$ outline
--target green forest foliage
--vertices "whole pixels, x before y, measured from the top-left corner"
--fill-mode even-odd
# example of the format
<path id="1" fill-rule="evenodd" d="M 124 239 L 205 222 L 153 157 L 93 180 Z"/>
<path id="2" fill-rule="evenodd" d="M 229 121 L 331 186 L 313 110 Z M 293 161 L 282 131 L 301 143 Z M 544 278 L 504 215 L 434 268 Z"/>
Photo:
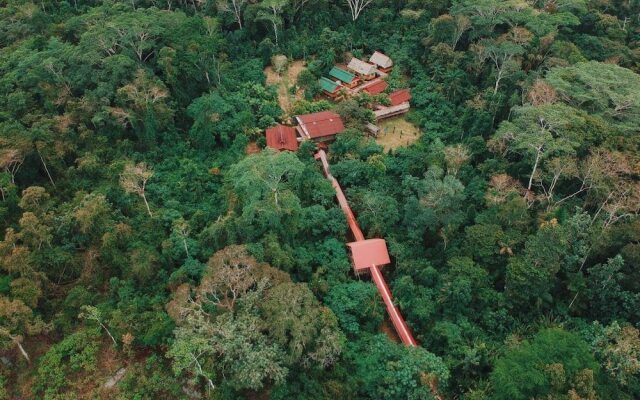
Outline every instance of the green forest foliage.
<path id="1" fill-rule="evenodd" d="M 640 51 L 640 5 L 634 0 L 414 0 L 355 2 L 348 0 L 64 0 L 0 0 L 0 398 L 89 399 L 211 398 L 334 399 L 635 399 L 640 398 Z M 383 271 L 420 348 L 407 348 L 386 336 L 385 309 L 371 281 L 354 277 L 344 243 L 349 240 L 344 217 L 306 142 L 297 153 L 245 152 L 249 142 L 264 147 L 263 130 L 296 114 L 334 108 L 349 127 L 329 148 L 332 172 L 340 180 L 367 237 L 386 237 L 393 261 Z M 388 152 L 363 134 L 363 124 L 372 118 L 366 95 L 336 105 L 316 98 L 317 80 L 336 63 L 381 50 L 392 57 L 396 67 L 388 79 L 392 89 L 411 87 L 413 99 L 407 118 L 423 132 L 415 144 Z M 279 106 L 277 88 L 266 84 L 264 69 L 278 54 L 307 64 L 295 83 L 305 94 L 287 113 Z"/>

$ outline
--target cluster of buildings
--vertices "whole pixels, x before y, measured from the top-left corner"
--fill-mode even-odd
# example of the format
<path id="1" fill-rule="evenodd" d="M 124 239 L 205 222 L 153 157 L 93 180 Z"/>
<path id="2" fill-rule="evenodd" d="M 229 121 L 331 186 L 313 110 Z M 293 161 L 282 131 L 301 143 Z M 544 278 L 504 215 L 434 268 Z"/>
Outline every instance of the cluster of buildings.
<path id="1" fill-rule="evenodd" d="M 388 84 L 384 79 L 393 68 L 393 61 L 383 53 L 376 51 L 371 56 L 368 63 L 354 57 L 345 68 L 334 66 L 328 73 L 329 77 L 322 77 L 319 81 L 320 86 L 326 96 L 332 99 L 337 100 L 363 92 L 373 95 L 381 94 L 388 89 Z M 344 131 L 344 125 L 339 115 L 331 111 L 313 113 L 295 116 L 296 127 L 279 124 L 266 130 L 266 138 L 267 146 L 279 151 L 285 150 L 294 151 L 298 149 L 299 143 L 304 140 L 312 140 L 316 142 L 325 142 L 333 140 L 336 135 Z M 409 103 L 411 96 L 409 89 L 402 89 L 389 94 L 390 106 L 376 105 L 374 112 L 377 121 L 405 113 L 410 109 Z M 373 124 L 367 124 L 367 130 L 376 135 L 379 129 Z"/>
<path id="2" fill-rule="evenodd" d="M 298 150 L 299 142 L 305 140 L 312 140 L 316 142 L 323 142 L 332 141 L 336 135 L 344 131 L 345 127 L 341 117 L 336 113 L 328 110 L 320 112 L 295 116 L 296 127 L 279 124 L 266 130 L 266 140 L 267 146 L 279 151 L 285 150 L 294 151 Z"/>
<path id="3" fill-rule="evenodd" d="M 329 76 L 320 78 L 319 84 L 324 94 L 328 97 L 335 100 L 339 100 L 345 97 L 362 91 L 374 95 L 382 93 L 388 88 L 388 84 L 383 80 L 393 68 L 393 61 L 383 53 L 376 51 L 371 56 L 367 62 L 354 57 L 350 61 L 345 68 L 338 66 L 334 66 L 328 73 Z"/>

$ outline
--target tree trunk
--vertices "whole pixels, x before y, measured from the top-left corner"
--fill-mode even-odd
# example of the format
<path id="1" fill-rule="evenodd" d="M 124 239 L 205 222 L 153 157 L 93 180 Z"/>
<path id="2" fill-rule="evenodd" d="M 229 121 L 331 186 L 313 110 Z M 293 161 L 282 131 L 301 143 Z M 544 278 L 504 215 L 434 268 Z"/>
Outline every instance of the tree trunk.
<path id="1" fill-rule="evenodd" d="M 51 183 L 54 187 L 56 186 L 49 171 L 45 161 L 42 156 L 37 146 L 38 145 L 34 145 L 41 161 L 43 165 L 45 171 Z"/>
<path id="2" fill-rule="evenodd" d="M 183 243 L 187 258 L 190 258 L 190 256 L 187 243 L 185 237 L 183 237 Z"/>
<path id="3" fill-rule="evenodd" d="M 532 184 L 534 175 L 537 169 L 539 163 L 541 152 L 542 147 L 541 146 L 537 148 L 537 152 L 536 157 L 531 175 L 530 176 L 527 188 L 529 192 L 531 189 Z"/>
<path id="4" fill-rule="evenodd" d="M 19 349 L 19 350 L 23 356 L 27 361 L 29 364 L 31 363 L 30 358 L 28 354 L 20 342 L 15 338 L 13 339 Z"/>
<path id="5" fill-rule="evenodd" d="M 273 25 L 275 37 L 275 41 L 276 47 L 278 44 L 278 34 L 277 23 L 275 22 L 273 22 Z"/>
<path id="6" fill-rule="evenodd" d="M 234 13 L 240 30 L 244 29 L 243 28 L 242 24 L 240 7 L 236 2 L 236 0 L 235 0 L 232 2 L 234 9 Z"/>
<path id="7" fill-rule="evenodd" d="M 191 353 L 190 354 L 195 363 L 198 370 L 198 373 L 202 376 L 206 378 L 208 385 L 208 386 L 211 390 L 215 390 L 215 386 L 210 378 L 205 375 L 201 365 L 198 360 L 196 356 Z"/>
<path id="8" fill-rule="evenodd" d="M 112 335 L 108 328 L 101 322 L 100 323 L 101 327 L 106 331 L 108 335 L 111 339 L 116 347 L 117 347 L 117 343 L 115 339 Z"/>
<path id="9" fill-rule="evenodd" d="M 495 83 L 493 95 L 495 96 L 496 95 L 499 88 L 499 84 L 502 78 L 502 74 L 503 72 L 501 68 L 498 72 L 498 75 Z"/>
<path id="10" fill-rule="evenodd" d="M 571 309 L 579 294 L 579 291 L 577 291 L 573 298 L 568 307 L 569 311 Z"/>
<path id="11" fill-rule="evenodd" d="M 144 193 L 144 191 L 141 195 L 145 204 L 147 210 L 150 217 L 153 217 L 152 213 L 149 206 L 148 202 Z"/>

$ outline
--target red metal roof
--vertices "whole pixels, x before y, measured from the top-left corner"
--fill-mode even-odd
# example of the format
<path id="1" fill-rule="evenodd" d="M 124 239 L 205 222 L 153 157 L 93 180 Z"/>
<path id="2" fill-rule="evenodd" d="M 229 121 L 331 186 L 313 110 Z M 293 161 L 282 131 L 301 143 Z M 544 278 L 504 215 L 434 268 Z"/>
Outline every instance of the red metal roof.
<path id="1" fill-rule="evenodd" d="M 376 79 L 362 86 L 361 89 L 362 90 L 372 95 L 375 95 L 381 93 L 388 88 L 388 84 L 383 80 L 379 79 Z"/>
<path id="2" fill-rule="evenodd" d="M 303 132 L 310 138 L 317 138 L 334 135 L 343 131 L 344 129 L 344 125 L 339 115 L 330 111 L 323 111 L 321 112 L 296 116 L 296 118 Z"/>
<path id="3" fill-rule="evenodd" d="M 408 89 L 403 89 L 394 92 L 389 95 L 389 98 L 392 106 L 395 106 L 409 101 L 411 98 L 410 90 Z"/>
<path id="4" fill-rule="evenodd" d="M 361 271 L 368 271 L 373 265 L 382 266 L 390 263 L 390 259 L 387 248 L 386 243 L 384 239 L 367 239 L 354 242 L 347 243 L 347 245 L 350 249 L 354 268 L 356 272 Z"/>
<path id="5" fill-rule="evenodd" d="M 283 125 L 277 125 L 266 130 L 266 138 L 267 146 L 277 150 L 285 150 L 296 151 L 298 148 L 298 143 L 295 128 Z"/>

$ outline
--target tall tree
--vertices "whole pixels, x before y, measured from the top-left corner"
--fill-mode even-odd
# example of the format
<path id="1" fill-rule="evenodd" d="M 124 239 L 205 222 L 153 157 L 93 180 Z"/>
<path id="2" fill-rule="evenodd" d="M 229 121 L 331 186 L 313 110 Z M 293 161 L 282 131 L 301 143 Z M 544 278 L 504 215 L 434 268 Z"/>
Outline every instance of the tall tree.
<path id="1" fill-rule="evenodd" d="M 630 388 L 636 395 L 640 393 L 640 331 L 635 327 L 628 325 L 622 325 L 614 320 L 609 326 L 604 326 L 597 321 L 593 323 L 588 335 L 591 339 L 591 346 L 596 356 L 606 373 L 622 386 Z"/>
<path id="2" fill-rule="evenodd" d="M 501 399 L 557 397 L 561 398 L 567 395 L 571 398 L 597 398 L 596 381 L 598 366 L 586 343 L 576 335 L 557 328 L 543 330 L 537 333 L 530 342 L 525 341 L 499 359 L 491 377 L 494 398 Z"/>
<path id="3" fill-rule="evenodd" d="M 81 312 L 78 316 L 78 318 L 90 321 L 96 322 L 108 335 L 111 340 L 116 347 L 118 344 L 111 332 L 105 324 L 104 319 L 100 310 L 94 306 L 85 305 L 81 307 Z"/>
<path id="4" fill-rule="evenodd" d="M 141 69 L 136 72 L 134 81 L 118 89 L 118 94 L 124 107 L 111 107 L 111 114 L 120 122 L 125 126 L 130 125 L 135 129 L 139 136 L 141 143 L 145 146 L 150 146 L 155 143 L 158 130 L 163 129 L 173 116 L 173 111 L 168 107 L 167 100 L 169 93 L 163 83 L 153 78 L 145 70 Z"/>
<path id="5" fill-rule="evenodd" d="M 215 388 L 214 377 L 219 374 L 226 378 L 221 382 L 237 389 L 258 390 L 269 382 L 278 383 L 283 382 L 291 368 L 298 366 L 325 368 L 336 362 L 344 341 L 342 334 L 337 327 L 337 319 L 330 310 L 320 305 L 306 285 L 293 283 L 286 274 L 254 259 L 244 246 L 230 246 L 212 255 L 200 286 L 191 289 L 187 284 L 181 286 L 175 291 L 173 300 L 167 305 L 167 309 L 178 325 L 174 332 L 176 340 L 167 354 L 173 361 L 174 371 L 178 374 L 190 372 L 205 379 L 210 390 Z"/>
<path id="6" fill-rule="evenodd" d="M 392 342 L 381 334 L 353 344 L 347 356 L 354 365 L 356 373 L 362 378 L 356 386 L 357 393 L 363 397 L 388 400 L 401 398 L 412 399 L 439 399 L 439 389 L 447 387 L 449 373 L 443 361 L 435 355 L 420 347 L 408 347 Z M 379 368 L 382 364 L 385 368 Z"/>
<path id="7" fill-rule="evenodd" d="M 510 73 L 516 71 L 521 67 L 517 57 L 524 53 L 524 48 L 520 45 L 509 40 L 502 38 L 498 40 L 490 39 L 483 39 L 477 44 L 476 49 L 479 59 L 484 63 L 487 59 L 491 62 L 494 69 L 495 79 L 493 94 L 496 95 L 500 86 L 501 80 Z"/>
<path id="8" fill-rule="evenodd" d="M 302 207 L 300 199 L 295 190 L 300 180 L 304 166 L 294 154 L 286 152 L 277 153 L 267 149 L 260 154 L 248 157 L 231 167 L 227 177 L 235 192 L 241 200 L 237 204 L 240 212 L 241 232 L 244 237 L 251 238 L 268 231 L 287 237 L 294 234 L 299 227 L 298 222 L 302 215 Z"/>
<path id="9" fill-rule="evenodd" d="M 283 23 L 282 14 L 285 8 L 289 4 L 289 0 L 264 0 L 258 4 L 260 9 L 258 12 L 257 19 L 271 24 L 274 32 L 275 40 L 275 45 L 278 46 L 279 42 L 279 30 Z"/>
<path id="10" fill-rule="evenodd" d="M 0 296 L 0 346 L 4 347 L 15 345 L 19 350 L 22 356 L 30 363 L 31 361 L 30 357 L 26 350 L 22 344 L 25 336 L 35 335 L 47 332 L 52 327 L 41 320 L 41 317 L 34 313 L 34 311 L 20 300 L 11 300 L 4 296 Z"/>
<path id="11" fill-rule="evenodd" d="M 552 294 L 556 281 L 556 276 L 560 271 L 564 261 L 563 256 L 566 252 L 567 244 L 567 236 L 564 228 L 552 220 L 541 227 L 535 235 L 530 237 L 526 244 L 524 254 L 510 259 L 507 268 L 505 287 L 508 296 L 513 303 L 525 311 L 532 308 L 546 308 L 553 303 Z"/>
<path id="12" fill-rule="evenodd" d="M 585 113 L 568 106 L 560 104 L 548 104 L 537 106 L 526 106 L 514 108 L 512 121 L 506 121 L 501 123 L 496 133 L 489 144 L 494 151 L 500 151 L 505 155 L 512 152 L 519 154 L 531 165 L 531 172 L 528 177 L 527 190 L 531 191 L 535 176 L 541 163 L 554 156 L 572 156 L 578 148 L 594 141 L 593 136 L 597 134 L 596 127 Z"/>
<path id="13" fill-rule="evenodd" d="M 359 17 L 362 12 L 374 1 L 372 0 L 345 0 L 348 6 L 351 14 L 352 21 L 356 21 Z"/>
<path id="14" fill-rule="evenodd" d="M 123 171 L 120 176 L 120 184 L 125 192 L 136 194 L 142 198 L 148 213 L 151 218 L 153 216 L 148 202 L 146 196 L 146 186 L 148 181 L 153 175 L 153 171 L 144 163 L 142 162 L 137 164 L 129 163 L 126 164 Z"/>
<path id="15" fill-rule="evenodd" d="M 638 131 L 636 122 L 640 117 L 640 76 L 632 71 L 614 64 L 592 61 L 578 63 L 572 66 L 552 68 L 545 78 L 554 88 L 562 100 L 575 107 L 580 108 L 589 113 L 601 116 L 616 130 L 625 135 Z"/>
<path id="16" fill-rule="evenodd" d="M 223 12 L 232 13 L 238 25 L 239 29 L 243 29 L 242 18 L 243 10 L 248 0 L 217 0 L 217 6 L 219 10 Z"/>

